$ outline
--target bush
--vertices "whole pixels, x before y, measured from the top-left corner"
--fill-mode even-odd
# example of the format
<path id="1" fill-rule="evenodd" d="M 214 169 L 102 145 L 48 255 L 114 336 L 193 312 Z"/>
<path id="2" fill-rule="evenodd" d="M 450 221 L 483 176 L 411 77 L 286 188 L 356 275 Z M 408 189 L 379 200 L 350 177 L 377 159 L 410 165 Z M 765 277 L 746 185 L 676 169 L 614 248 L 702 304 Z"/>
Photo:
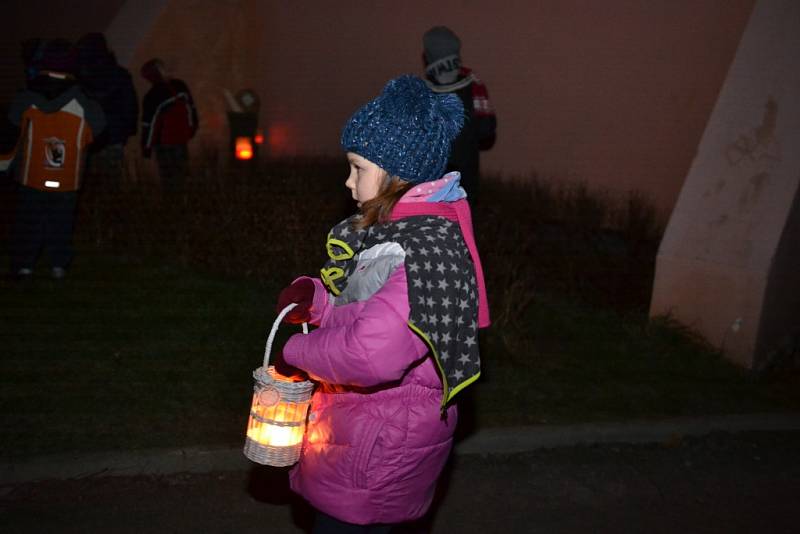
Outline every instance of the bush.
<path id="1" fill-rule="evenodd" d="M 163 258 L 212 272 L 286 283 L 300 274 L 315 274 L 325 259 L 324 242 L 328 229 L 355 209 L 343 184 L 348 172 L 343 158 L 298 158 L 267 161 L 253 167 L 233 168 L 221 166 L 217 155 L 208 153 L 196 168 L 183 193 L 171 197 L 161 192 L 156 179 L 135 165 L 120 197 L 89 186 L 81 200 L 80 236 L 105 248 L 135 255 Z M 653 206 L 642 196 L 634 193 L 622 199 L 579 183 L 557 184 L 532 176 L 510 180 L 488 175 L 484 180 L 480 198 L 473 211 L 476 236 L 483 261 L 496 334 L 506 346 L 515 347 L 525 342 L 525 312 L 537 296 L 554 293 L 601 307 L 624 311 L 644 312 L 648 304 L 660 231 Z"/>
<path id="2" fill-rule="evenodd" d="M 136 182 L 127 181 L 124 192 L 118 195 L 96 188 L 87 188 L 82 197 L 78 228 L 80 238 L 114 251 L 161 258 L 227 275 L 288 280 L 300 273 L 315 273 L 324 259 L 324 238 L 330 226 L 347 215 L 347 195 L 342 186 L 344 172 L 343 163 L 324 159 L 273 161 L 256 170 L 230 168 L 215 175 L 204 171 L 215 162 L 199 166 L 182 193 L 171 196 L 164 193 L 152 176 L 140 173 Z"/>
<path id="3" fill-rule="evenodd" d="M 109 249 L 153 257 L 160 257 L 229 275 L 288 279 L 299 274 L 315 273 L 325 258 L 324 241 L 328 229 L 355 209 L 343 184 L 348 172 L 343 158 L 303 158 L 271 160 L 252 168 L 221 168 L 217 156 L 207 153 L 181 195 L 165 196 L 154 177 L 135 166 L 121 196 L 106 192 L 100 187 L 87 187 L 80 204 L 79 237 Z M 538 291 L 556 291 L 596 304 L 623 310 L 647 308 L 659 233 L 653 206 L 637 193 L 618 200 L 606 191 L 592 190 L 584 184 L 555 185 L 536 176 L 507 180 L 489 176 L 484 179 L 481 200 L 474 208 L 474 224 L 497 324 L 510 326 Z M 103 183 L 90 178 L 89 185 Z"/>

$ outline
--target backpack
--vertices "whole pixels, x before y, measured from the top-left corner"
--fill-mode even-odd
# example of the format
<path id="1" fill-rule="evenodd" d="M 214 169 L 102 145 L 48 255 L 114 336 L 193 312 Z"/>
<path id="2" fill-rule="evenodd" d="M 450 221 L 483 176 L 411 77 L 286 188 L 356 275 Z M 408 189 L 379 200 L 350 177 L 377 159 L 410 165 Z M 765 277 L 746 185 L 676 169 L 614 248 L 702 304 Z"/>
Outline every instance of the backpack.
<path id="1" fill-rule="evenodd" d="M 177 92 L 170 82 L 168 86 L 173 96 L 162 102 L 156 112 L 155 122 L 157 130 L 154 144 L 169 145 L 180 145 L 185 144 L 194 136 L 195 130 L 190 99 L 186 92 Z"/>
<path id="2" fill-rule="evenodd" d="M 92 130 L 86 120 L 84 106 L 74 98 L 58 110 L 47 114 L 33 105 L 22 113 L 21 132 L 15 155 L 18 160 L 17 180 L 23 185 L 45 191 L 74 191 L 80 188 L 80 180 L 85 162 L 85 150 L 92 141 L 93 135 Z"/>

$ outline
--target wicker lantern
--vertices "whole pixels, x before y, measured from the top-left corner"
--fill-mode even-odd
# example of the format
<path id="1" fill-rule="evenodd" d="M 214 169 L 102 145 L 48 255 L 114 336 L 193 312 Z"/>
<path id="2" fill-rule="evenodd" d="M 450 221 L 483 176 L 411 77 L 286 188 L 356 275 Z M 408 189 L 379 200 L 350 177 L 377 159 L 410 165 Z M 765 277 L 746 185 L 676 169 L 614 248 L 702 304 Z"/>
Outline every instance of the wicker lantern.
<path id="1" fill-rule="evenodd" d="M 291 304 L 281 311 L 273 326 L 267 341 L 263 366 L 256 369 L 253 373 L 255 383 L 244 449 L 245 456 L 256 463 L 278 467 L 288 466 L 297 462 L 300 456 L 306 425 L 306 419 L 314 383 L 308 380 L 297 381 L 279 374 L 274 367 L 269 365 L 269 356 L 276 331 L 282 319 L 296 304 Z M 303 324 L 304 333 L 308 332 L 307 325 Z"/>

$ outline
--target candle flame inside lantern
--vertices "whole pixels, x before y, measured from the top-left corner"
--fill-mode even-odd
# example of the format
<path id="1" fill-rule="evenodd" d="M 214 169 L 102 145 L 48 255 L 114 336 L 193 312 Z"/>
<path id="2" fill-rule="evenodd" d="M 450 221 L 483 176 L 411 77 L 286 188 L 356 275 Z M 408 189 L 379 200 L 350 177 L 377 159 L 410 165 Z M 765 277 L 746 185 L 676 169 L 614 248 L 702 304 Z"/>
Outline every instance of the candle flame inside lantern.
<path id="1" fill-rule="evenodd" d="M 247 432 L 247 437 L 263 445 L 285 447 L 297 445 L 302 441 L 305 428 L 306 405 L 289 405 L 285 403 L 279 403 L 273 406 L 264 406 L 257 404 L 257 400 L 254 395 L 254 404 L 251 410 L 251 417 Z"/>
<path id="2" fill-rule="evenodd" d="M 247 437 L 261 445 L 277 447 L 292 447 L 301 443 L 305 432 L 305 424 L 307 411 L 310 401 L 300 402 L 283 401 L 276 387 L 267 387 L 258 389 L 254 392 L 247 432 Z M 296 378 L 283 376 L 272 369 L 269 375 L 278 382 L 294 382 Z"/>
<path id="3" fill-rule="evenodd" d="M 253 155 L 253 150 L 250 138 L 246 137 L 237 137 L 236 139 L 235 148 L 236 158 L 240 160 L 248 160 L 252 159 Z"/>

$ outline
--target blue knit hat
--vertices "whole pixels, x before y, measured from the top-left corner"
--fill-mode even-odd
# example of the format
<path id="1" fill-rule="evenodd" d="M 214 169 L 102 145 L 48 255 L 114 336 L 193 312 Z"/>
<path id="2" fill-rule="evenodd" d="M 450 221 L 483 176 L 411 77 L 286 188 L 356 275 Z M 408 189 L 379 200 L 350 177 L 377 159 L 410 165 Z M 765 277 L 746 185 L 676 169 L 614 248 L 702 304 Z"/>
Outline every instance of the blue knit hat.
<path id="1" fill-rule="evenodd" d="M 345 151 L 353 152 L 373 162 L 392 175 L 413 183 L 419 183 L 439 179 L 444 172 L 453 142 L 464 124 L 464 110 L 460 98 L 454 94 L 439 94 L 432 92 L 424 81 L 415 76 L 404 75 L 388 82 L 380 95 L 359 109 L 345 124 L 341 138 L 341 144 Z"/>

